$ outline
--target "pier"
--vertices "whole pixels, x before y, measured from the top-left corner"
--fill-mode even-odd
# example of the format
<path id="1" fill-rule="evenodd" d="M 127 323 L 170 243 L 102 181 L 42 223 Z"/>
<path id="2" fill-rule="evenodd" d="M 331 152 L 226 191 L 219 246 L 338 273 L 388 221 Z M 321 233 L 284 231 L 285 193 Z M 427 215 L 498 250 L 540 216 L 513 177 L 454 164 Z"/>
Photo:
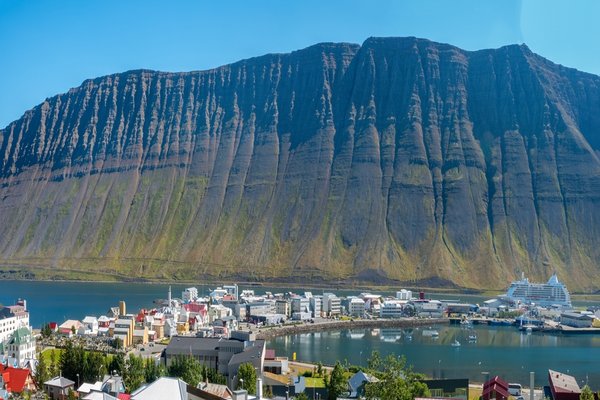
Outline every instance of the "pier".
<path id="1" fill-rule="evenodd" d="M 269 340 L 278 337 L 299 334 L 326 331 L 334 331 L 348 329 L 390 328 L 406 328 L 446 324 L 450 321 L 446 318 L 428 319 L 419 319 L 408 318 L 404 319 L 378 319 L 368 320 L 364 319 L 356 320 L 328 320 L 321 322 L 299 324 L 268 327 L 259 329 L 257 333 L 257 339 L 262 339 Z"/>

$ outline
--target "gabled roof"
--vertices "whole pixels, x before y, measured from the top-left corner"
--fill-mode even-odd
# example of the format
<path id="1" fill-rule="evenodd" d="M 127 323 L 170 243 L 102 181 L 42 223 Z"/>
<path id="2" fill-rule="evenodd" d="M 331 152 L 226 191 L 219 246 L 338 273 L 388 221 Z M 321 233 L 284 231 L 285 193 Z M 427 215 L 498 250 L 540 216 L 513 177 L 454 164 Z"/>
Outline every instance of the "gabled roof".
<path id="1" fill-rule="evenodd" d="M 375 377 L 369 374 L 367 374 L 362 371 L 358 371 L 349 379 L 348 383 L 350 387 L 351 392 L 356 392 L 363 384 L 368 383 L 372 383 L 380 381 Z"/>
<path id="2" fill-rule="evenodd" d="M 232 392 L 226 385 L 222 385 L 213 383 L 200 383 L 200 387 L 198 389 L 202 392 L 200 393 L 206 397 L 206 394 L 211 395 L 218 399 L 232 399 Z"/>
<path id="3" fill-rule="evenodd" d="M 59 326 L 59 329 L 63 330 L 68 329 L 72 329 L 72 327 L 76 327 L 74 328 L 77 329 L 81 326 L 81 322 L 78 320 L 68 320 Z"/>
<path id="4" fill-rule="evenodd" d="M 59 377 L 54 377 L 54 378 L 43 383 L 46 385 L 63 388 L 66 388 L 75 384 L 75 382 L 61 376 L 57 376 Z"/>
<path id="5" fill-rule="evenodd" d="M 77 392 L 82 393 L 89 393 L 93 391 L 101 391 L 102 382 L 97 382 L 93 384 L 87 382 L 82 384 L 77 390 Z"/>
<path id="6" fill-rule="evenodd" d="M 13 344 L 18 345 L 25 343 L 27 343 L 31 341 L 33 337 L 30 330 L 26 327 L 19 327 L 13 334 L 10 340 L 9 339 L 9 344 Z"/>
<path id="7" fill-rule="evenodd" d="M 264 340 L 258 340 L 251 346 L 246 348 L 241 352 L 233 355 L 229 361 L 229 365 L 232 366 L 248 362 L 252 364 L 254 360 L 258 360 L 262 358 L 263 351 L 264 347 Z"/>
<path id="8" fill-rule="evenodd" d="M 0 373 L 2 376 L 7 391 L 15 393 L 19 393 L 23 391 L 27 382 L 27 378 L 31 377 L 32 382 L 31 372 L 29 369 L 8 367 L 0 365 Z"/>
<path id="9" fill-rule="evenodd" d="M 494 376 L 494 377 L 490 379 L 486 382 L 484 383 L 483 388 L 484 390 L 488 387 L 496 385 L 502 387 L 506 389 L 508 389 L 508 382 L 505 381 L 498 376 Z"/>
<path id="10" fill-rule="evenodd" d="M 507 398 L 510 396 L 508 389 L 508 383 L 499 377 L 497 375 L 484 383 L 482 393 L 482 398 L 490 398 L 492 393 L 500 394 L 502 397 Z M 495 397 L 498 398 L 498 396 Z"/>
<path id="11" fill-rule="evenodd" d="M 167 399 L 172 400 L 187 400 L 187 384 L 180 379 L 166 377 L 162 377 L 148 385 L 144 386 L 131 394 L 131 400 L 163 400 Z"/>
<path id="12" fill-rule="evenodd" d="M 111 395 L 110 394 L 99 391 L 92 391 L 86 395 L 81 399 L 86 400 L 118 400 L 118 398 Z"/>
<path id="13" fill-rule="evenodd" d="M 555 392 L 562 393 L 581 393 L 581 389 L 578 384 L 576 380 L 573 376 L 567 375 L 553 370 L 549 370 L 549 378 L 550 384 L 552 388 Z"/>

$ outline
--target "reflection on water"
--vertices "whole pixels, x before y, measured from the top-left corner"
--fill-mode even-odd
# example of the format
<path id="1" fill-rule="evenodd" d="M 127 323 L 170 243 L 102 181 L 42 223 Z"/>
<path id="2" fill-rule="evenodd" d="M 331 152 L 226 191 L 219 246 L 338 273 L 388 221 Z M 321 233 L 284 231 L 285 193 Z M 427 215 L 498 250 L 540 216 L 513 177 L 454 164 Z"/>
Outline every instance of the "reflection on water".
<path id="1" fill-rule="evenodd" d="M 547 384 L 547 370 L 552 369 L 571 373 L 580 381 L 588 376 L 590 382 L 600 382 L 600 368 L 597 363 L 600 356 L 600 337 L 591 335 L 553 335 L 537 333 L 530 334 L 522 333 L 512 327 L 492 327 L 476 325 L 468 329 L 455 326 L 437 326 L 409 329 L 348 330 L 339 332 L 326 332 L 278 338 L 269 342 L 267 347 L 275 349 L 278 355 L 290 357 L 295 351 L 299 360 L 316 362 L 321 361 L 327 365 L 346 360 L 352 364 L 365 364 L 372 351 L 377 350 L 384 355 L 392 353 L 405 356 L 415 370 L 436 378 L 468 378 L 474 381 L 483 381 L 482 372 L 488 372 L 492 375 L 499 375 L 508 380 L 529 383 L 529 371 L 536 371 L 536 385 Z M 432 336 L 428 331 L 437 331 L 439 336 Z M 461 346 L 451 346 L 457 340 Z"/>

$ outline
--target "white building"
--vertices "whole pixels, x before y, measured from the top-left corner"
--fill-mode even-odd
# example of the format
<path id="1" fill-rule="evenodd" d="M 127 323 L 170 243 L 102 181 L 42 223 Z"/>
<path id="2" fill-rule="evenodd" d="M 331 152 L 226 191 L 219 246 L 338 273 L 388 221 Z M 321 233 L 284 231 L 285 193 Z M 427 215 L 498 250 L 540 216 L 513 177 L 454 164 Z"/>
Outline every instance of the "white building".
<path id="1" fill-rule="evenodd" d="M 578 328 L 590 328 L 593 323 L 594 317 L 591 315 L 575 312 L 563 312 L 560 317 L 560 324 L 568 326 Z"/>
<path id="2" fill-rule="evenodd" d="M 291 314 L 291 310 L 290 305 L 288 301 L 283 299 L 279 299 L 275 301 L 275 313 L 278 314 L 284 315 L 288 318 Z"/>
<path id="3" fill-rule="evenodd" d="M 87 316 L 82 320 L 82 324 L 80 328 L 78 333 L 84 335 L 97 335 L 99 327 L 99 322 L 97 318 L 93 316 Z"/>
<path id="4" fill-rule="evenodd" d="M 25 303 L 23 300 L 21 304 L 4 307 L 0 306 L 0 343 L 4 342 L 18 329 L 22 327 L 29 327 L 29 313 L 26 309 Z"/>
<path id="5" fill-rule="evenodd" d="M 323 310 L 328 316 L 333 316 L 341 314 L 341 301 L 339 297 L 332 293 L 323 293 Z"/>
<path id="6" fill-rule="evenodd" d="M 442 317 L 444 309 L 443 303 L 438 300 L 416 300 L 411 303 L 414 305 L 416 314 L 422 317 L 431 317 L 433 318 L 438 317 Z"/>
<path id="7" fill-rule="evenodd" d="M 396 292 L 396 299 L 400 300 L 404 300 L 407 301 L 412 299 L 412 291 L 404 289 L 400 289 L 402 290 Z"/>
<path id="8" fill-rule="evenodd" d="M 198 298 L 198 289 L 194 287 L 190 287 L 182 291 L 182 301 L 188 303 L 194 301 Z"/>
<path id="9" fill-rule="evenodd" d="M 177 334 L 177 325 L 175 321 L 171 319 L 166 319 L 164 325 L 164 333 L 165 337 L 169 337 L 176 336 Z"/>
<path id="10" fill-rule="evenodd" d="M 321 316 L 322 308 L 322 300 L 323 300 L 321 296 L 311 296 L 309 300 L 310 308 L 314 318 L 319 317 Z"/>
<path id="11" fill-rule="evenodd" d="M 310 302 L 309 298 L 303 297 L 294 297 L 291 301 L 291 305 L 292 313 L 309 313 L 310 311 Z"/>
<path id="12" fill-rule="evenodd" d="M 19 367 L 23 367 L 27 361 L 35 359 L 36 341 L 31 331 L 28 327 L 19 327 L 12 335 L 6 344 L 6 356 L 7 356 L 16 360 Z"/>
<path id="13" fill-rule="evenodd" d="M 380 318 L 399 318 L 403 316 L 403 312 L 404 306 L 407 302 L 396 300 L 386 300 L 382 305 L 380 312 Z"/>
<path id="14" fill-rule="evenodd" d="M 215 321 L 215 320 L 222 319 L 226 317 L 231 316 L 233 313 L 231 309 L 220 304 L 212 304 L 214 305 L 210 305 L 208 312 L 209 323 L 211 323 Z"/>
<path id="15" fill-rule="evenodd" d="M 360 317 L 364 316 L 365 312 L 365 302 L 363 299 L 357 298 L 352 298 L 349 303 L 348 307 L 349 307 L 348 313 L 352 316 Z"/>

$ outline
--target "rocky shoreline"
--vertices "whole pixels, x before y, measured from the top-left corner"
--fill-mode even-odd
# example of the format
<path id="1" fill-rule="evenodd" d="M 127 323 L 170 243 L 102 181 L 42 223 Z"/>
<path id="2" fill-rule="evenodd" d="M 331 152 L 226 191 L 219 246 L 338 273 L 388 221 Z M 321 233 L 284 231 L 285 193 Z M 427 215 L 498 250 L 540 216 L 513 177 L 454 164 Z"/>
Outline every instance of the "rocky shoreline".
<path id="1" fill-rule="evenodd" d="M 259 330 L 256 337 L 259 339 L 270 340 L 278 337 L 298 334 L 349 329 L 387 328 L 405 328 L 445 324 L 449 324 L 449 319 L 445 318 L 431 319 L 414 319 L 387 319 L 365 320 L 337 320 L 315 323 L 305 323 L 294 325 L 288 325 L 265 328 Z"/>

